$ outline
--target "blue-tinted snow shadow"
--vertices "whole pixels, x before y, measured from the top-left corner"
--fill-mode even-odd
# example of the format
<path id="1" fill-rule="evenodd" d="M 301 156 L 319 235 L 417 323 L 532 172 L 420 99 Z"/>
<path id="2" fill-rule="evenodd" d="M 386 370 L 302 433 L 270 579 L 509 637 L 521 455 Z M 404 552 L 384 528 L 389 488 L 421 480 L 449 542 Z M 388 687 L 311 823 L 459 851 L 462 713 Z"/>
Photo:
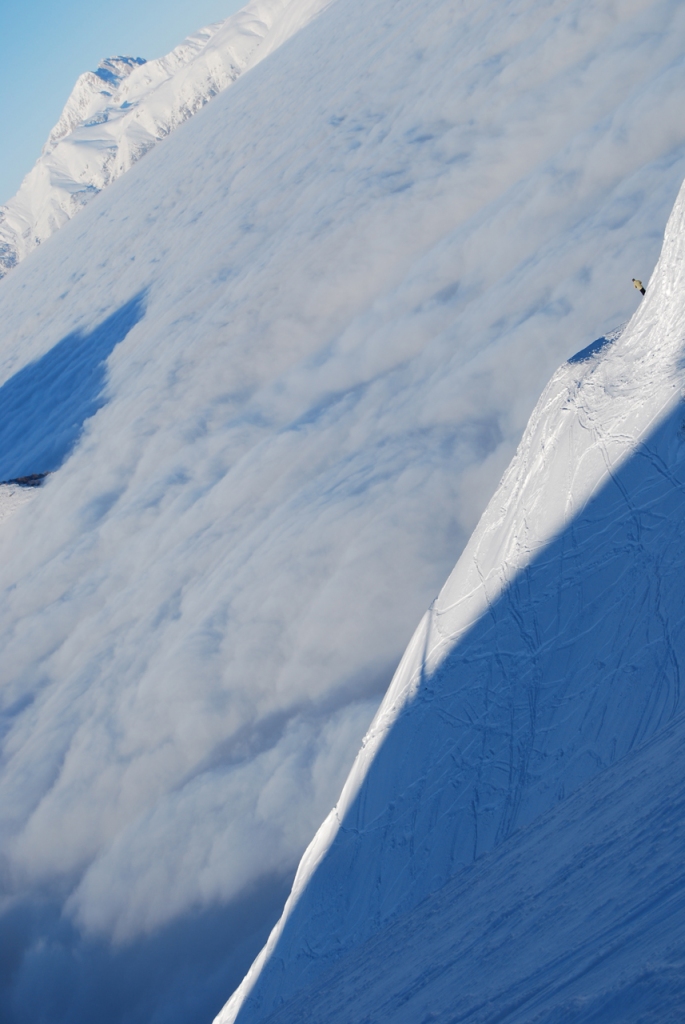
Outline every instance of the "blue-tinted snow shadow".
<path id="1" fill-rule="evenodd" d="M 139 1024 L 209 1024 L 233 990 L 237 987 L 279 916 L 292 881 L 292 876 L 263 878 L 255 889 L 226 905 L 183 916 L 152 935 L 120 947 L 85 937 L 62 915 L 59 902 L 20 903 L 0 918 L 0 1020 L 5 1024 Z"/>
<path id="2" fill-rule="evenodd" d="M 569 364 L 581 363 L 587 361 L 602 351 L 606 346 L 610 344 L 612 339 L 606 336 L 597 339 L 568 359 Z"/>
<path id="3" fill-rule="evenodd" d="M 88 334 L 76 332 L 65 337 L 40 358 L 24 367 L 0 387 L 0 481 L 53 471 L 59 468 L 74 448 L 82 432 L 84 422 L 106 403 L 102 393 L 106 382 L 106 359 L 145 314 L 145 293 L 142 292 L 125 304 Z"/>
<path id="4" fill-rule="evenodd" d="M 614 473 L 582 511 L 519 574 L 469 631 L 448 649 L 438 669 L 421 677 L 414 697 L 404 707 L 370 765 L 366 779 L 330 847 L 288 919 L 278 945 L 238 1017 L 238 1024 L 257 1024 L 280 1007 L 279 1024 L 290 1023 L 287 1001 L 316 981 L 349 947 L 341 936 L 354 936 L 354 946 L 448 880 L 664 727 L 679 710 L 685 659 L 685 530 L 685 404 L 680 404 Z"/>
<path id="5" fill-rule="evenodd" d="M 617 328 L 609 332 L 608 334 L 597 339 L 568 359 L 568 364 L 576 364 L 586 362 L 598 355 L 608 346 L 617 341 L 623 333 L 627 325 L 627 321 Z"/>

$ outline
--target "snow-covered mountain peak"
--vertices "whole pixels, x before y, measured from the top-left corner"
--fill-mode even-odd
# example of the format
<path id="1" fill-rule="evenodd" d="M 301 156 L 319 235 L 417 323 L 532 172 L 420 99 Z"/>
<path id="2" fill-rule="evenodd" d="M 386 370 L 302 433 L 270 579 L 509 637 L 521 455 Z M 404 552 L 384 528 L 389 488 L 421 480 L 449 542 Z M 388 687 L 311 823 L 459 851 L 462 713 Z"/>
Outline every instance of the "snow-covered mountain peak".
<path id="1" fill-rule="evenodd" d="M 117 56 L 103 59 L 95 71 L 95 75 L 103 80 L 110 85 L 116 88 L 124 78 L 125 78 L 138 66 L 146 62 L 145 58 L 138 57 Z"/>
<path id="2" fill-rule="evenodd" d="M 112 57 L 102 61 L 94 72 L 90 71 L 86 72 L 79 77 L 58 121 L 50 133 L 42 152 L 43 157 L 48 155 L 60 141 L 70 134 L 77 127 L 91 122 L 113 102 L 122 82 L 138 67 L 146 62 L 144 58 L 124 57 Z"/>
<path id="3" fill-rule="evenodd" d="M 150 149 L 234 81 L 246 67 L 288 0 L 253 0 L 244 9 L 187 37 L 179 46 L 161 58 L 147 61 L 140 57 L 116 56 L 103 60 L 95 71 L 80 75 L 58 121 L 50 133 L 40 157 L 14 197 L 0 209 L 0 277 L 58 229 L 98 193 L 127 170 Z M 297 26 L 289 26 L 278 36 L 278 44 Z"/>

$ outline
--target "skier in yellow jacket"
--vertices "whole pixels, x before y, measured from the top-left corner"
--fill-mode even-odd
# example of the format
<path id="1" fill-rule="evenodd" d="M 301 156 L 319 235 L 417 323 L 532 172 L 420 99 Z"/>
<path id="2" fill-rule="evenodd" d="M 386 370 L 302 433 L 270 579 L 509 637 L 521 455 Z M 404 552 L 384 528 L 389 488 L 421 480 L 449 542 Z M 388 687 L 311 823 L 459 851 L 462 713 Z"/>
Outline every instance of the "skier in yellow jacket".
<path id="1" fill-rule="evenodd" d="M 636 279 L 632 279 L 634 287 L 643 295 L 645 294 L 645 289 L 641 280 Z"/>

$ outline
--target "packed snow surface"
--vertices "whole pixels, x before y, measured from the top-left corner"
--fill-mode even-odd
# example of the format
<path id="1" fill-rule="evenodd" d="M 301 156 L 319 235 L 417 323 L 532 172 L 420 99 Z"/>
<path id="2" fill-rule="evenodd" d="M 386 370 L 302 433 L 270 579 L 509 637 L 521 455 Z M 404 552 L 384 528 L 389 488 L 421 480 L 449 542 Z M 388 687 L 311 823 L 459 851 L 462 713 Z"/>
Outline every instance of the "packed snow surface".
<path id="1" fill-rule="evenodd" d="M 95 72 L 81 74 L 33 169 L 25 178 L 16 196 L 0 209 L 0 277 L 59 228 L 99 192 L 128 169 L 150 149 L 236 79 L 251 61 L 287 0 L 254 0 L 244 9 L 220 23 L 205 28 L 186 39 L 167 56 L 147 62 L 143 58 L 114 57 L 103 60 Z"/>
<path id="2" fill-rule="evenodd" d="M 682 1010 L 685 894 L 681 852 L 684 829 L 682 760 L 671 756 L 685 738 L 681 677 L 685 663 L 684 571 L 685 463 L 685 185 L 667 228 L 664 248 L 643 304 L 626 329 L 588 347 L 560 368 L 542 394 L 514 459 L 453 572 L 412 639 L 335 808 L 304 855 L 285 913 L 261 957 L 216 1023 L 263 1020 L 306 985 L 317 985 L 275 1016 L 278 1021 L 408 1020 L 434 1020 L 537 1020 L 543 992 L 546 1019 L 560 1020 L 570 997 L 586 999 L 588 1014 L 603 1006 L 601 1021 L 646 1020 L 645 1011 Z M 353 959 L 355 982 L 319 978 L 324 969 L 461 872 L 460 880 L 440 896 Z M 517 833 L 597 775 L 572 805 L 523 836 Z M 508 851 L 465 877 L 463 868 L 503 843 Z M 655 736 L 654 743 L 622 767 L 620 762 Z M 513 956 L 498 949 L 504 940 L 517 950 Z M 384 970 L 386 954 L 396 970 Z"/>
<path id="3" fill-rule="evenodd" d="M 0 529 L 1 931 L 15 953 L 3 983 L 3 1012 L 10 1021 L 207 1021 L 239 983 L 280 913 L 300 857 L 336 799 L 413 629 L 449 572 L 516 449 L 541 390 L 562 360 L 630 318 L 640 300 L 630 278 L 649 279 L 685 168 L 683 5 L 672 0 L 445 2 L 441 0 L 289 0 L 239 78 L 99 195 L 0 282 L 0 420 L 3 479 L 54 470 L 40 489 Z M 526 820 L 525 788 L 512 824 Z M 452 867 L 436 864 L 436 885 Z"/>
<path id="4" fill-rule="evenodd" d="M 0 529 L 4 521 L 25 504 L 32 499 L 35 493 L 34 489 L 29 487 L 24 487 L 14 484 L 0 484 Z"/>

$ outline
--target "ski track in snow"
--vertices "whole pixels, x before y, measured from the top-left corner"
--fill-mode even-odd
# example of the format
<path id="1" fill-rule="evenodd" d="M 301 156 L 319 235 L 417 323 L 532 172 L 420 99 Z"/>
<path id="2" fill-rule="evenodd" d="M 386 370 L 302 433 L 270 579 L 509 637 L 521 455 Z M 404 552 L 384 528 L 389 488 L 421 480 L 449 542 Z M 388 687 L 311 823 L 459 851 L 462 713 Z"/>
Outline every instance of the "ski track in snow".
<path id="1" fill-rule="evenodd" d="M 685 911 L 683 753 L 683 716 L 648 744 L 607 770 L 500 847 L 468 867 L 409 914 L 399 918 L 342 961 L 280 1011 L 268 1017 L 270 1024 L 369 1021 L 483 1024 L 527 1024 L 553 1020 L 556 1024 L 661 1021 L 680 1021 L 685 993 L 682 927 Z"/>
<path id="2" fill-rule="evenodd" d="M 259 47 L 260 61 L 100 194 L 0 282 L 0 400 L 25 396 L 26 425 L 1 456 L 39 474 L 41 410 L 53 410 L 65 432 L 45 485 L 0 530 L 2 928 L 17 952 L 4 999 L 15 1019 L 90 1020 L 208 1020 L 237 984 L 277 917 L 299 857 L 336 798 L 408 638 L 458 556 L 511 457 L 542 388 L 562 361 L 630 317 L 640 300 L 629 279 L 649 276 L 685 167 L 683 8 L 676 0 L 597 2 L 445 5 L 441 0 L 336 0 L 329 4 L 290 0 Z M 577 417 L 593 471 L 612 456 L 613 427 L 570 391 L 568 415 Z M 416 640 L 450 644 L 464 624 L 434 611 Z M 516 785 L 503 789 L 493 761 L 496 795 L 512 793 L 502 834 L 536 810 Z M 564 504 L 570 481 L 560 474 L 546 538 L 579 510 Z M 104 330 L 142 294 L 146 310 L 121 337 Z M 511 573 L 537 553 L 536 541 L 514 534 Z M 610 404 L 619 384 L 596 373 L 586 383 Z M 476 775 L 488 736 L 481 730 L 465 751 Z M 497 827 L 487 833 L 466 832 L 471 853 L 485 850 Z M 455 724 L 467 733 L 476 719 L 468 706 Z M 593 490 L 581 481 L 572 488 L 581 503 Z M 535 645 L 535 625 L 521 621 L 527 644 Z M 493 603 L 512 577 L 493 581 Z M 656 621 L 668 606 L 652 592 Z M 642 407 L 643 381 L 632 392 L 636 411 Z M 582 378 L 590 363 L 563 369 Z M 79 394 L 63 384 L 74 371 Z M 483 613 L 476 600 L 468 625 Z"/>

